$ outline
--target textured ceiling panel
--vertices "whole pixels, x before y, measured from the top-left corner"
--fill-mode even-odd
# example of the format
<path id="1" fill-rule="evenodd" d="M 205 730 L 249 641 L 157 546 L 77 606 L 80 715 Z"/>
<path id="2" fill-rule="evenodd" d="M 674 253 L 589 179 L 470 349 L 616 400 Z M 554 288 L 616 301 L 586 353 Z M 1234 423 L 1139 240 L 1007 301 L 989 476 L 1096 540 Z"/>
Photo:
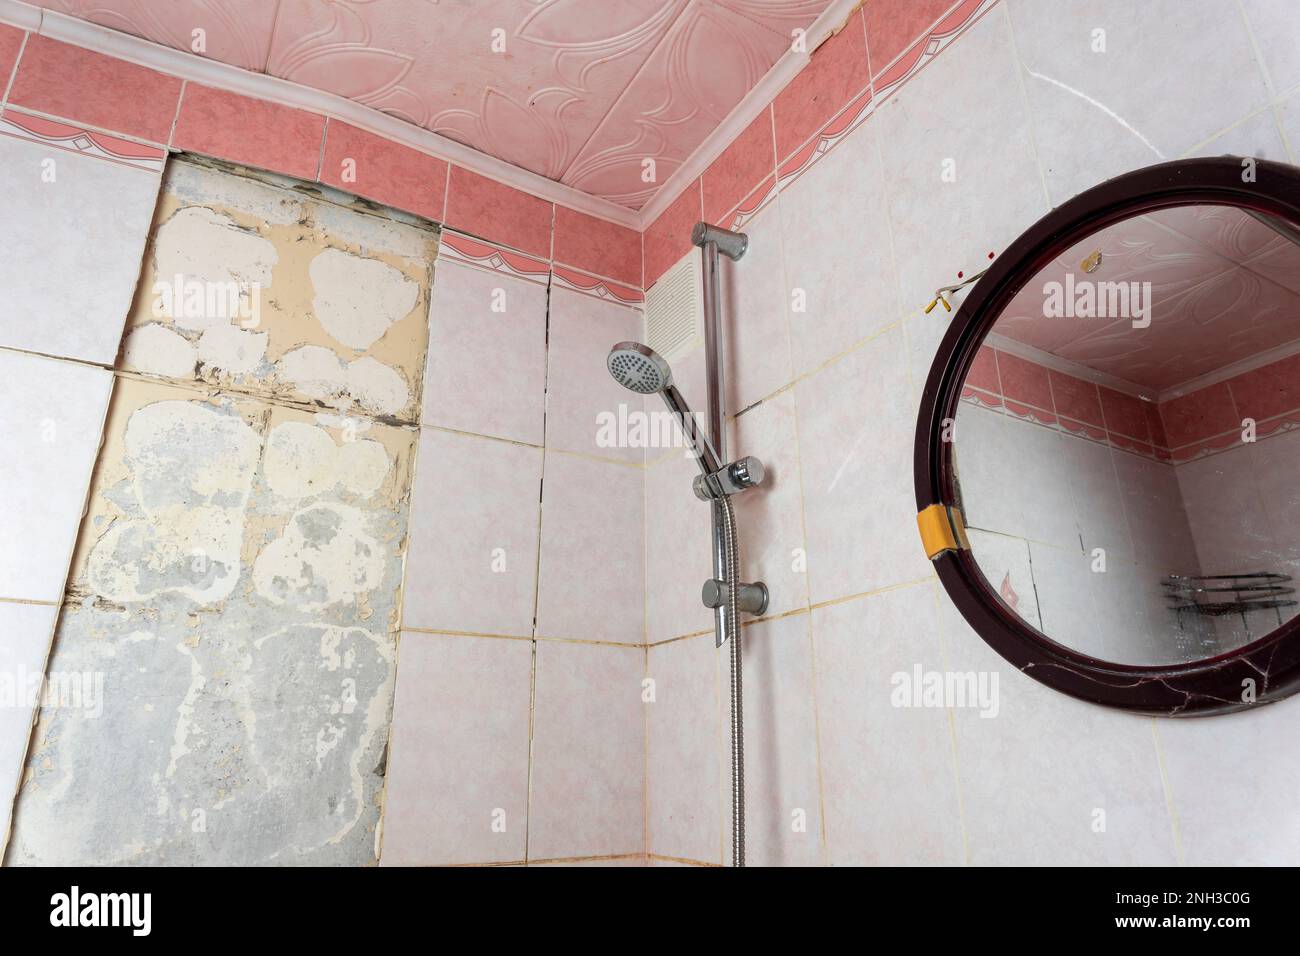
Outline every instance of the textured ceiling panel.
<path id="1" fill-rule="evenodd" d="M 1201 205 L 1174 208 L 1122 221 L 1099 232 L 1054 261 L 1020 291 L 998 322 L 996 331 L 1012 339 L 1141 386 L 1162 391 L 1300 339 L 1300 248 L 1237 208 Z M 1044 317 L 1045 283 L 1064 283 L 1068 273 L 1078 282 L 1151 282 L 1151 326 L 1139 330 L 1129 319 L 1097 320 Z M 1080 263 L 1097 250 L 1103 254 L 1100 269 L 1088 276 Z"/>
<path id="2" fill-rule="evenodd" d="M 528 170 L 633 208 L 640 208 L 789 48 L 792 31 L 809 27 L 831 0 L 167 0 L 39 0 L 41 5 L 179 49 L 195 51 L 195 29 L 203 30 L 202 55 L 353 99 Z"/>

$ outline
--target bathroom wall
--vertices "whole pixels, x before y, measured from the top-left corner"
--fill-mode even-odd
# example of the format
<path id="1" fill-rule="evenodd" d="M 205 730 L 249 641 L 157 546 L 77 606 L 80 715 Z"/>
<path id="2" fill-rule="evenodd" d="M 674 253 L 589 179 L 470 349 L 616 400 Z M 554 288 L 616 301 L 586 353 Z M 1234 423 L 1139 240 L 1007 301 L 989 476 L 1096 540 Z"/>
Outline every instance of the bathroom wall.
<path id="1" fill-rule="evenodd" d="M 747 627 L 745 684 L 750 860 L 756 863 L 1293 863 L 1300 820 L 1286 791 L 1300 770 L 1290 739 L 1300 705 L 1291 701 L 1243 714 L 1197 721 L 1155 720 L 1095 708 L 1051 691 L 1005 664 L 962 622 L 925 563 L 915 528 L 910 453 L 921 387 L 946 321 L 943 310 L 923 314 L 936 288 L 977 269 L 1050 208 L 1109 176 L 1165 158 L 1235 152 L 1294 162 L 1300 135 L 1300 74 L 1291 55 L 1300 26 L 1286 4 L 1194 2 L 1047 4 L 1028 0 L 898 3 L 868 2 L 757 119 L 645 233 L 645 277 L 649 285 L 689 249 L 684 225 L 701 216 L 746 230 L 751 251 L 733 267 L 727 332 L 736 454 L 759 453 L 774 474 L 771 488 L 748 493 L 740 531 L 746 578 L 774 583 L 775 616 Z M 688 469 L 668 457 L 647 475 L 647 569 L 650 672 L 659 690 L 648 724 L 649 854 L 715 864 L 727 862 L 725 658 L 717 655 L 693 594 L 708 565 L 706 522 L 680 488 Z M 974 694 L 939 707 L 912 706 L 916 671 L 969 675 Z M 660 558 L 688 534 L 687 551 L 674 566 Z"/>
<path id="2" fill-rule="evenodd" d="M 289 862 L 478 863 L 644 859 L 642 451 L 598 445 L 596 411 L 630 403 L 602 367 L 609 342 L 641 336 L 641 236 L 326 117 L 207 88 L 0 24 L 0 176 L 9 177 L 11 253 L 0 266 L 5 460 L 0 587 L 5 704 L 0 710 L 0 786 L 17 790 L 34 711 L 11 682 L 40 677 L 60 610 L 51 675 L 91 675 L 81 711 L 47 707 L 32 739 L 8 861 Z M 152 305 L 143 284 L 217 269 L 225 279 L 273 284 L 260 313 L 209 325 Z M 215 196 L 206 162 L 168 164 L 169 190 L 157 198 L 167 152 L 178 149 L 266 172 L 230 168 L 241 182 L 272 180 L 276 195 Z M 203 537 L 209 560 L 198 560 L 171 535 Z M 378 562 L 342 560 L 339 535 Z M 362 274 L 348 277 L 346 253 L 369 260 Z M 390 464 L 378 486 L 379 445 Z M 427 246 L 402 246 L 413 229 Z"/>

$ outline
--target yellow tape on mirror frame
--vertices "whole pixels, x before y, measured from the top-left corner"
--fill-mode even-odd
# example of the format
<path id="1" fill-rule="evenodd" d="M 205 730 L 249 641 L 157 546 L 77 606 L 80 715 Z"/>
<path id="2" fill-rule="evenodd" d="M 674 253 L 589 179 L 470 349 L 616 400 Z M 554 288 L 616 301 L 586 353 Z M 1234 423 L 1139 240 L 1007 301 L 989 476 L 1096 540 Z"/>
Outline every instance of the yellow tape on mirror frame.
<path id="1" fill-rule="evenodd" d="M 918 529 L 928 558 L 933 559 L 945 551 L 963 549 L 970 550 L 963 518 L 959 509 L 948 507 L 942 504 L 933 504 L 917 514 Z"/>

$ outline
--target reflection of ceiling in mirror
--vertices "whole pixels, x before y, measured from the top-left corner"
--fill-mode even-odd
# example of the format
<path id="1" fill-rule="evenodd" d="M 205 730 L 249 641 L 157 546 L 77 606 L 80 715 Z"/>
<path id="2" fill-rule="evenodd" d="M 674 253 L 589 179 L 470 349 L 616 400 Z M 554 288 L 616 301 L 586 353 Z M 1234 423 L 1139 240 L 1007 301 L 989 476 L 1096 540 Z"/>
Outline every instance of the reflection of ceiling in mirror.
<path id="1" fill-rule="evenodd" d="M 1242 211 L 1233 207 L 1197 205 L 1164 210 L 1120 222 L 1088 238 L 1051 263 L 1019 293 L 995 325 L 998 335 L 1135 385 L 1139 391 L 1165 393 L 1207 375 L 1300 340 L 1300 248 Z M 1131 319 L 1046 318 L 1044 314 L 1045 285 L 1050 282 L 1065 283 L 1071 273 L 1075 282 L 1151 282 L 1151 322 L 1148 328 L 1135 328 Z M 1097 271 L 1086 274 L 1081 263 L 1098 249 L 1103 255 Z"/>

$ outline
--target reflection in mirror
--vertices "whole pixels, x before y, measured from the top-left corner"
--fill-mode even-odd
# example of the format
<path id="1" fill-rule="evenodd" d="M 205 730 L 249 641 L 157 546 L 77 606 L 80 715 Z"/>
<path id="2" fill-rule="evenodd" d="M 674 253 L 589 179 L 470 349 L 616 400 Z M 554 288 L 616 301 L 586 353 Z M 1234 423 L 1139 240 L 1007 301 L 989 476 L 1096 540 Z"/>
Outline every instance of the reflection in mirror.
<path id="1" fill-rule="evenodd" d="M 1293 582 L 1300 577 L 1300 245 L 1288 238 L 1289 229 L 1228 206 L 1194 205 L 1151 212 L 1105 227 L 1052 262 L 1018 292 L 983 344 L 964 385 L 953 435 L 957 486 L 976 560 L 992 588 L 1019 616 L 1058 644 L 1104 661 L 1132 665 L 1184 664 L 1232 651 L 1273 631 L 1298 612 Z"/>

